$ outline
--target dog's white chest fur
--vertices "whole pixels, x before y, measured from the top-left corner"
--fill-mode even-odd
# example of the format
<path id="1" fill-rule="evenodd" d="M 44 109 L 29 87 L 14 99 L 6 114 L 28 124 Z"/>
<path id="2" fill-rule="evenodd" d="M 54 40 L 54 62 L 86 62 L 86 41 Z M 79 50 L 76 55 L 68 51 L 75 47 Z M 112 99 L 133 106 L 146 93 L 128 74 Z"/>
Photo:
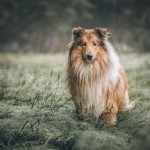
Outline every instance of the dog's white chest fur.
<path id="1" fill-rule="evenodd" d="M 93 83 L 85 84 L 86 83 L 82 84 L 81 85 L 82 90 L 78 91 L 77 101 L 80 103 L 81 103 L 83 110 L 95 115 L 97 117 L 103 112 L 106 106 L 105 101 L 103 97 L 103 94 L 101 94 L 105 91 L 104 90 L 103 84 L 100 79 L 99 81 L 97 80 L 98 81 L 93 81 Z"/>
<path id="2" fill-rule="evenodd" d="M 82 66 L 78 74 L 80 83 L 79 84 L 80 88 L 77 87 L 77 100 L 78 104 L 83 105 L 81 106 L 83 110 L 83 111 L 88 112 L 95 115 L 97 117 L 104 111 L 106 104 L 105 106 L 105 101 L 103 97 L 103 93 L 106 88 L 105 86 L 107 86 L 102 82 L 106 82 L 106 80 L 99 76 L 99 78 L 95 79 L 94 78 L 93 74 L 94 70 L 93 66 L 89 64 L 90 65 Z"/>

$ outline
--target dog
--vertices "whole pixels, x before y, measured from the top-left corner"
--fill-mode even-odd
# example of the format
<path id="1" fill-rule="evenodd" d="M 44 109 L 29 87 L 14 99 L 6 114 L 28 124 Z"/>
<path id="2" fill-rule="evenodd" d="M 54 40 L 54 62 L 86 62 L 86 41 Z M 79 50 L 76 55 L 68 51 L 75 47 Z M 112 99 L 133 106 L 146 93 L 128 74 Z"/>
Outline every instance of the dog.
<path id="1" fill-rule="evenodd" d="M 117 115 L 120 110 L 128 109 L 132 107 L 129 100 L 128 91 L 128 86 L 126 76 L 124 71 L 120 63 L 119 58 L 117 53 L 114 49 L 111 43 L 108 41 L 109 33 L 106 28 L 102 28 L 86 29 L 80 27 L 76 28 L 73 28 L 72 33 L 72 39 L 69 45 L 68 56 L 67 75 L 67 79 L 68 85 L 76 110 L 83 113 L 93 116 L 98 120 L 103 117 L 108 125 L 115 125 L 117 121 Z"/>

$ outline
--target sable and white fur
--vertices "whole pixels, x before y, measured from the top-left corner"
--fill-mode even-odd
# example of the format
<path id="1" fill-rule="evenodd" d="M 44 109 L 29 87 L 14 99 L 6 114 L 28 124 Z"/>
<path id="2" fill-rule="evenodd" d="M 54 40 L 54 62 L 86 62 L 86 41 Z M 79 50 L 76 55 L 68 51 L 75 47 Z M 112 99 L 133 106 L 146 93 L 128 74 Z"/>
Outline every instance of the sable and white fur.
<path id="1" fill-rule="evenodd" d="M 127 87 L 127 83 L 126 79 L 125 74 L 120 64 L 119 58 L 116 52 L 113 47 L 110 43 L 107 38 L 108 33 L 105 29 L 101 28 L 92 29 L 74 28 L 73 31 L 73 37 L 71 43 L 69 47 L 68 60 L 68 85 L 77 111 L 78 111 L 94 116 L 98 119 L 103 116 L 108 124 L 112 125 L 116 123 L 116 116 L 119 110 L 129 107 L 129 100 Z M 82 41 L 83 43 L 84 37 L 89 46 L 91 50 L 95 56 L 91 62 L 86 61 L 86 54 L 84 55 L 87 51 L 85 46 L 82 46 Z M 98 43 L 96 47 L 89 43 L 94 41 Z M 91 35 L 91 40 L 89 39 Z"/>

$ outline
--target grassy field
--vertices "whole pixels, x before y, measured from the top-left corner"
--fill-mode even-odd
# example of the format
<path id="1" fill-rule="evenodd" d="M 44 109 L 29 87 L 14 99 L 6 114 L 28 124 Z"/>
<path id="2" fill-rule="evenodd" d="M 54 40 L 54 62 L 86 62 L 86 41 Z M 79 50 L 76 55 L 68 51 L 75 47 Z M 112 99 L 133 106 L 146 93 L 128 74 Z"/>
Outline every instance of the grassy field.
<path id="1" fill-rule="evenodd" d="M 11 150 L 15 149 L 18 150 L 22 149 L 31 150 L 90 150 L 126 150 L 141 149 L 146 150 L 150 149 L 150 54 L 140 54 L 136 53 L 126 54 L 121 54 L 121 61 L 126 71 L 129 84 L 129 93 L 131 101 L 136 101 L 136 105 L 131 111 L 121 112 L 118 117 L 118 124 L 112 127 L 107 127 L 101 122 L 97 122 L 93 119 L 86 116 L 79 116 L 75 114 L 74 107 L 67 89 L 65 80 L 66 60 L 66 56 L 62 54 L 18 54 L 0 53 L 0 150 L 3 149 Z"/>

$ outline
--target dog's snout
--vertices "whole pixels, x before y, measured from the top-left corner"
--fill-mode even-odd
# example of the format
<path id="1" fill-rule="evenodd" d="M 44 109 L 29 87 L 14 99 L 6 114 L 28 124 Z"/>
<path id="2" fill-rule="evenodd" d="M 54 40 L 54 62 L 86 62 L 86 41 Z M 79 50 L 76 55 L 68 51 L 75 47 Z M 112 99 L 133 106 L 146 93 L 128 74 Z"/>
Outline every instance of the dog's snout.
<path id="1" fill-rule="evenodd" d="M 91 52 L 90 51 L 87 55 L 87 59 L 89 60 L 93 60 L 92 59 L 93 56 Z"/>

